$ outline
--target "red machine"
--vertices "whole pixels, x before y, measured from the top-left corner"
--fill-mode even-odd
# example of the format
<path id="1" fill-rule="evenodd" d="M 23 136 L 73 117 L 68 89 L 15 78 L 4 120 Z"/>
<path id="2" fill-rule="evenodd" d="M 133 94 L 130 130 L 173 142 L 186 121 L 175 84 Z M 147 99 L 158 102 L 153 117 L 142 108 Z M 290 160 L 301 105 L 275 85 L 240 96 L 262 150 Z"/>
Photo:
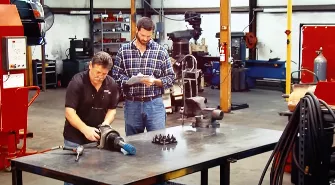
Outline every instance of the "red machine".
<path id="1" fill-rule="evenodd" d="M 335 91 L 335 55 L 334 56 L 335 48 L 335 43 L 332 38 L 335 34 L 335 25 L 326 25 L 322 24 L 318 25 L 310 25 L 302 24 L 301 27 L 301 62 L 301 69 L 306 69 L 310 71 L 314 72 L 314 61 L 317 56 L 316 52 L 322 47 L 322 52 L 327 61 L 326 77 L 326 81 L 321 81 L 316 85 L 315 94 L 318 98 L 324 100 L 330 105 L 335 105 L 335 97 L 330 93 Z M 313 83 L 314 77 L 310 72 L 306 71 L 301 71 L 301 83 L 307 84 L 309 83 Z"/>
<path id="2" fill-rule="evenodd" d="M 301 62 L 302 60 L 301 67 L 303 69 L 307 69 L 314 72 L 314 59 L 317 57 L 316 52 L 321 46 L 323 50 L 323 54 L 327 60 L 327 82 L 335 81 L 335 54 L 334 56 L 335 48 L 335 43 L 332 38 L 334 37 L 335 31 L 335 25 L 302 25 L 301 30 L 301 49 L 302 47 L 301 56 Z M 309 83 L 313 82 L 314 76 L 310 73 L 303 71 L 301 75 L 301 83 Z"/>
<path id="3" fill-rule="evenodd" d="M 26 87 L 26 79 L 27 55 L 26 51 L 27 45 L 27 39 L 24 35 L 24 29 L 17 9 L 15 5 L 10 5 L 8 1 L 0 0 L 0 37 L 1 41 L 0 48 L 0 170 L 5 169 L 10 169 L 10 160 L 17 157 L 28 155 L 26 149 L 27 127 L 27 116 L 28 108 L 38 95 L 39 93 L 39 87 Z M 29 101 L 28 100 L 29 89 L 37 89 L 35 96 Z"/>

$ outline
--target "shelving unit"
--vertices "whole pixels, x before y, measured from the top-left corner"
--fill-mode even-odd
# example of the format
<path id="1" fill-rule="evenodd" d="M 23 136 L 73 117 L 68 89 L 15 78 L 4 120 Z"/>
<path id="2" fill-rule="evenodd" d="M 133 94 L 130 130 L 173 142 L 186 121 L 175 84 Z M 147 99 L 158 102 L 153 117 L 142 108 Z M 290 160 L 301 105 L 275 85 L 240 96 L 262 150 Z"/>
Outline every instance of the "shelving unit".
<path id="1" fill-rule="evenodd" d="M 122 44 L 128 43 L 131 39 L 131 28 L 130 15 L 125 15 L 120 12 L 117 14 L 99 14 L 93 19 L 94 23 L 93 31 L 94 39 L 93 37 L 94 47 L 94 53 L 100 51 L 104 51 L 108 53 L 113 56 L 115 56 L 118 50 Z"/>

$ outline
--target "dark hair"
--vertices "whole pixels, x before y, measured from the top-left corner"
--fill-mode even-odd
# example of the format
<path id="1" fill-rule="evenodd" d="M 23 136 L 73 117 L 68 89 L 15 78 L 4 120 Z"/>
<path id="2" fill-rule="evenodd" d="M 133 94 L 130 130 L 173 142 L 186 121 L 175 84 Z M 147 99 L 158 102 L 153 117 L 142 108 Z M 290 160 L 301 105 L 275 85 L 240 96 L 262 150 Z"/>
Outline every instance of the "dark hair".
<path id="1" fill-rule="evenodd" d="M 148 31 L 151 31 L 155 29 L 155 26 L 152 20 L 148 17 L 142 17 L 138 20 L 137 25 L 137 29 L 140 30 L 142 28 Z"/>
<path id="2" fill-rule="evenodd" d="M 105 68 L 111 69 L 113 65 L 112 57 L 107 53 L 103 51 L 100 51 L 98 52 L 93 56 L 92 61 L 92 66 L 97 65 L 101 65 Z"/>

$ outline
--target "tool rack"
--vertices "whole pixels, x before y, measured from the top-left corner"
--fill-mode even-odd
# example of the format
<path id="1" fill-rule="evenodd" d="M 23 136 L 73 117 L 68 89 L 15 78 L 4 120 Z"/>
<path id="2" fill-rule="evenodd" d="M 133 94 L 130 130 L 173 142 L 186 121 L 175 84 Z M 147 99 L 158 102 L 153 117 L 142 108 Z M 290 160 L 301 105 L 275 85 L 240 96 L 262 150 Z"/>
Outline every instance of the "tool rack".
<path id="1" fill-rule="evenodd" d="M 130 37 L 131 26 L 130 15 L 122 14 L 122 12 L 117 13 L 119 14 L 108 13 L 96 15 L 98 16 L 93 19 L 94 25 L 93 30 L 93 34 L 94 52 L 104 51 L 114 56 L 117 52 L 121 45 L 129 42 L 131 38 Z"/>

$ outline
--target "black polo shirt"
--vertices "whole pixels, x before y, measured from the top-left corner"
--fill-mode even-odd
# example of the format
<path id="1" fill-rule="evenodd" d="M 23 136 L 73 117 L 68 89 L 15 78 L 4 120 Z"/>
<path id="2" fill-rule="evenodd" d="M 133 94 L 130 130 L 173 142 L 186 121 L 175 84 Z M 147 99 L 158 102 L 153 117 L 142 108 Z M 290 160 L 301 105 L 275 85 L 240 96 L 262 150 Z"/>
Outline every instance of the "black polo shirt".
<path id="1" fill-rule="evenodd" d="M 116 109 L 119 97 L 119 89 L 117 84 L 112 77 L 108 75 L 102 84 L 101 88 L 97 91 L 90 81 L 88 71 L 84 71 L 75 75 L 72 79 L 68 85 L 66 94 L 65 107 L 69 107 L 75 109 L 78 116 L 85 124 L 89 126 L 96 127 L 103 122 L 108 109 Z M 63 134 L 64 139 L 80 144 L 85 144 L 90 142 L 82 133 L 71 125 L 66 118 Z"/>

